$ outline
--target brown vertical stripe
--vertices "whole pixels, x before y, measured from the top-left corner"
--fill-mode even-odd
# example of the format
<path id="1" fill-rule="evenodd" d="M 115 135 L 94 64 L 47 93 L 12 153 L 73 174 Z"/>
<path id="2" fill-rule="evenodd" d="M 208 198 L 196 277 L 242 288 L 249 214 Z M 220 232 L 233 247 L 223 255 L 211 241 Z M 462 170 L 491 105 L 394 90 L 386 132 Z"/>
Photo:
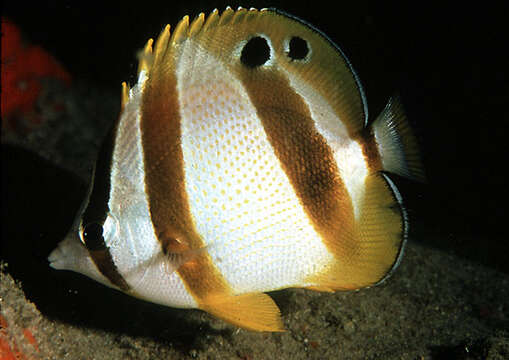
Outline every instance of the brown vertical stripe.
<path id="1" fill-rule="evenodd" d="M 324 138 L 316 129 L 307 105 L 300 95 L 296 93 L 286 78 L 276 71 L 265 69 L 248 70 L 244 68 L 239 71 L 241 79 L 256 109 L 274 151 L 315 228 L 321 235 L 327 247 L 336 255 L 340 255 L 346 251 L 355 251 L 355 244 L 353 240 L 354 222 L 352 201 L 343 183 L 331 149 Z"/>
<path id="2" fill-rule="evenodd" d="M 89 250 L 90 257 L 91 257 L 94 263 L 102 274 L 113 284 L 122 290 L 126 292 L 130 291 L 130 286 L 125 280 L 119 272 L 112 258 L 108 247 L 103 250 Z"/>
<path id="3" fill-rule="evenodd" d="M 88 226 L 98 226 L 99 232 L 94 232 L 90 238 L 83 236 L 84 242 L 92 260 L 101 274 L 105 276 L 111 283 L 124 291 L 129 291 L 130 287 L 118 270 L 114 262 L 109 249 L 106 245 L 102 233 L 102 227 L 107 218 L 109 211 L 109 204 L 112 186 L 111 181 L 111 171 L 112 165 L 118 126 L 118 121 L 110 129 L 100 149 L 94 170 L 88 202 L 82 217 L 82 225 L 85 232 Z"/>
<path id="4" fill-rule="evenodd" d="M 175 69 L 170 66 L 167 56 L 165 64 L 154 64 L 151 70 L 143 93 L 141 117 L 142 141 L 144 152 L 145 174 L 145 184 L 149 199 L 149 208 L 156 235 L 161 242 L 163 251 L 167 253 L 171 251 L 176 241 L 184 244 L 190 249 L 198 249 L 205 246 L 204 242 L 196 231 L 190 210 L 185 185 L 184 162 L 181 144 L 181 123 Z M 230 291 L 221 275 L 214 265 L 208 253 L 204 251 L 178 269 L 178 273 L 195 299 L 199 303 L 209 294 L 226 292 Z"/>
<path id="5" fill-rule="evenodd" d="M 382 163 L 378 147 L 373 131 L 372 127 L 367 127 L 360 132 L 359 133 L 355 140 L 360 144 L 361 144 L 364 157 L 369 168 L 369 173 L 373 174 L 383 170 Z"/>

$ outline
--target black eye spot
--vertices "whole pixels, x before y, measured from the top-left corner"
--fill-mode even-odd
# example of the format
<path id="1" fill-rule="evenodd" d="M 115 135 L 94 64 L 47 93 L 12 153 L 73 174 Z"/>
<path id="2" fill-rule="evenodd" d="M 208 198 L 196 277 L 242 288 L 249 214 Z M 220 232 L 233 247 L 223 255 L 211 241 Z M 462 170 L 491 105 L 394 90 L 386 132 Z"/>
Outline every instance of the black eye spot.
<path id="1" fill-rule="evenodd" d="M 258 67 L 266 63 L 270 58 L 270 48 L 265 38 L 258 36 L 250 39 L 244 46 L 241 53 L 240 61 L 246 66 L 252 68 Z"/>
<path id="2" fill-rule="evenodd" d="M 83 229 L 83 239 L 87 249 L 93 251 L 106 249 L 106 245 L 104 241 L 103 234 L 103 227 L 98 223 L 88 223 Z"/>
<path id="3" fill-rule="evenodd" d="M 299 37 L 294 36 L 290 39 L 289 43 L 288 56 L 293 60 L 301 60 L 305 59 L 309 52 L 309 49 L 307 41 Z"/>

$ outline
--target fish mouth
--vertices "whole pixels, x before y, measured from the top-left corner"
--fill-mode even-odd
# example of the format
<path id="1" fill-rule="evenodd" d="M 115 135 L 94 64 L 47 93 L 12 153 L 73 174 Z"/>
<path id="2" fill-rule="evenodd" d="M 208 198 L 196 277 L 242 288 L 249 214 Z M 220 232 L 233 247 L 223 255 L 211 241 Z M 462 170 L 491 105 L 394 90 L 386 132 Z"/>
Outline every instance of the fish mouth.
<path id="1" fill-rule="evenodd" d="M 59 270 L 66 269 L 67 259 L 69 251 L 67 250 L 70 248 L 69 239 L 68 240 L 69 235 L 67 235 L 65 239 L 58 244 L 56 248 L 50 253 L 48 257 L 49 265 L 53 268 Z"/>
<path id="2" fill-rule="evenodd" d="M 49 265 L 54 269 L 59 270 L 65 270 L 77 272 L 93 279 L 107 286 L 116 288 L 111 283 L 99 270 L 90 256 L 89 252 L 81 241 L 77 231 L 71 231 L 68 234 L 48 256 Z"/>
<path id="3" fill-rule="evenodd" d="M 81 243 L 76 232 L 72 231 L 67 234 L 67 235 L 49 255 L 48 257 L 49 265 L 53 268 L 59 270 L 72 270 L 77 271 L 81 259 L 88 257 L 88 252 Z"/>

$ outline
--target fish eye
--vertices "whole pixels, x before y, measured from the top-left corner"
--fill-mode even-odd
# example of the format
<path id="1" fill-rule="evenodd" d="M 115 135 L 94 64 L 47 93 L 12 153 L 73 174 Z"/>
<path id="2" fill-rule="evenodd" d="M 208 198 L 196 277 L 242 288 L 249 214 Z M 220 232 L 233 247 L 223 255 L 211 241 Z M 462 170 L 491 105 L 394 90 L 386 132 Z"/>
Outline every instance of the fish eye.
<path id="1" fill-rule="evenodd" d="M 99 250 L 104 250 L 106 247 L 103 235 L 103 226 L 99 223 L 93 222 L 88 224 L 83 227 L 82 236 L 83 241 L 88 250 L 94 251 Z"/>
<path id="2" fill-rule="evenodd" d="M 310 51 L 309 45 L 307 41 L 297 36 L 293 36 L 288 42 L 285 47 L 285 50 L 288 56 L 292 60 L 305 60 L 308 55 Z"/>
<path id="3" fill-rule="evenodd" d="M 271 53 L 269 45 L 267 39 L 261 36 L 255 36 L 246 42 L 241 51 L 240 59 L 241 63 L 250 68 L 255 68 L 263 65 L 269 61 Z"/>

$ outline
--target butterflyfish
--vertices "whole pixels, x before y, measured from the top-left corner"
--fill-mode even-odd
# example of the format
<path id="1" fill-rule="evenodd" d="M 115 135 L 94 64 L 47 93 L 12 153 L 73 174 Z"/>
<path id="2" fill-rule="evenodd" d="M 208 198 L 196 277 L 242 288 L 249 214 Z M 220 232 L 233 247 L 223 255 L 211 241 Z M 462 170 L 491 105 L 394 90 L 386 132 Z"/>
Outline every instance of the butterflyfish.
<path id="1" fill-rule="evenodd" d="M 408 222 L 400 193 L 389 173 L 419 180 L 424 177 L 417 146 L 398 96 L 391 98 L 377 119 L 368 123 L 368 106 L 359 78 L 342 50 L 320 31 L 300 19 L 275 9 L 226 9 L 221 13 L 215 10 L 206 17 L 202 12 L 191 23 L 186 15 L 172 31 L 167 25 L 154 43 L 151 38 L 140 52 L 137 84 L 132 87 L 122 83 L 121 112 L 98 155 L 90 191 L 70 232 L 49 257 L 51 267 L 75 271 L 138 298 L 172 307 L 200 309 L 239 327 L 259 331 L 284 331 L 279 308 L 266 292 L 287 288 L 303 288 L 328 292 L 357 289 L 378 284 L 388 277 L 400 262 L 407 235 Z"/>

